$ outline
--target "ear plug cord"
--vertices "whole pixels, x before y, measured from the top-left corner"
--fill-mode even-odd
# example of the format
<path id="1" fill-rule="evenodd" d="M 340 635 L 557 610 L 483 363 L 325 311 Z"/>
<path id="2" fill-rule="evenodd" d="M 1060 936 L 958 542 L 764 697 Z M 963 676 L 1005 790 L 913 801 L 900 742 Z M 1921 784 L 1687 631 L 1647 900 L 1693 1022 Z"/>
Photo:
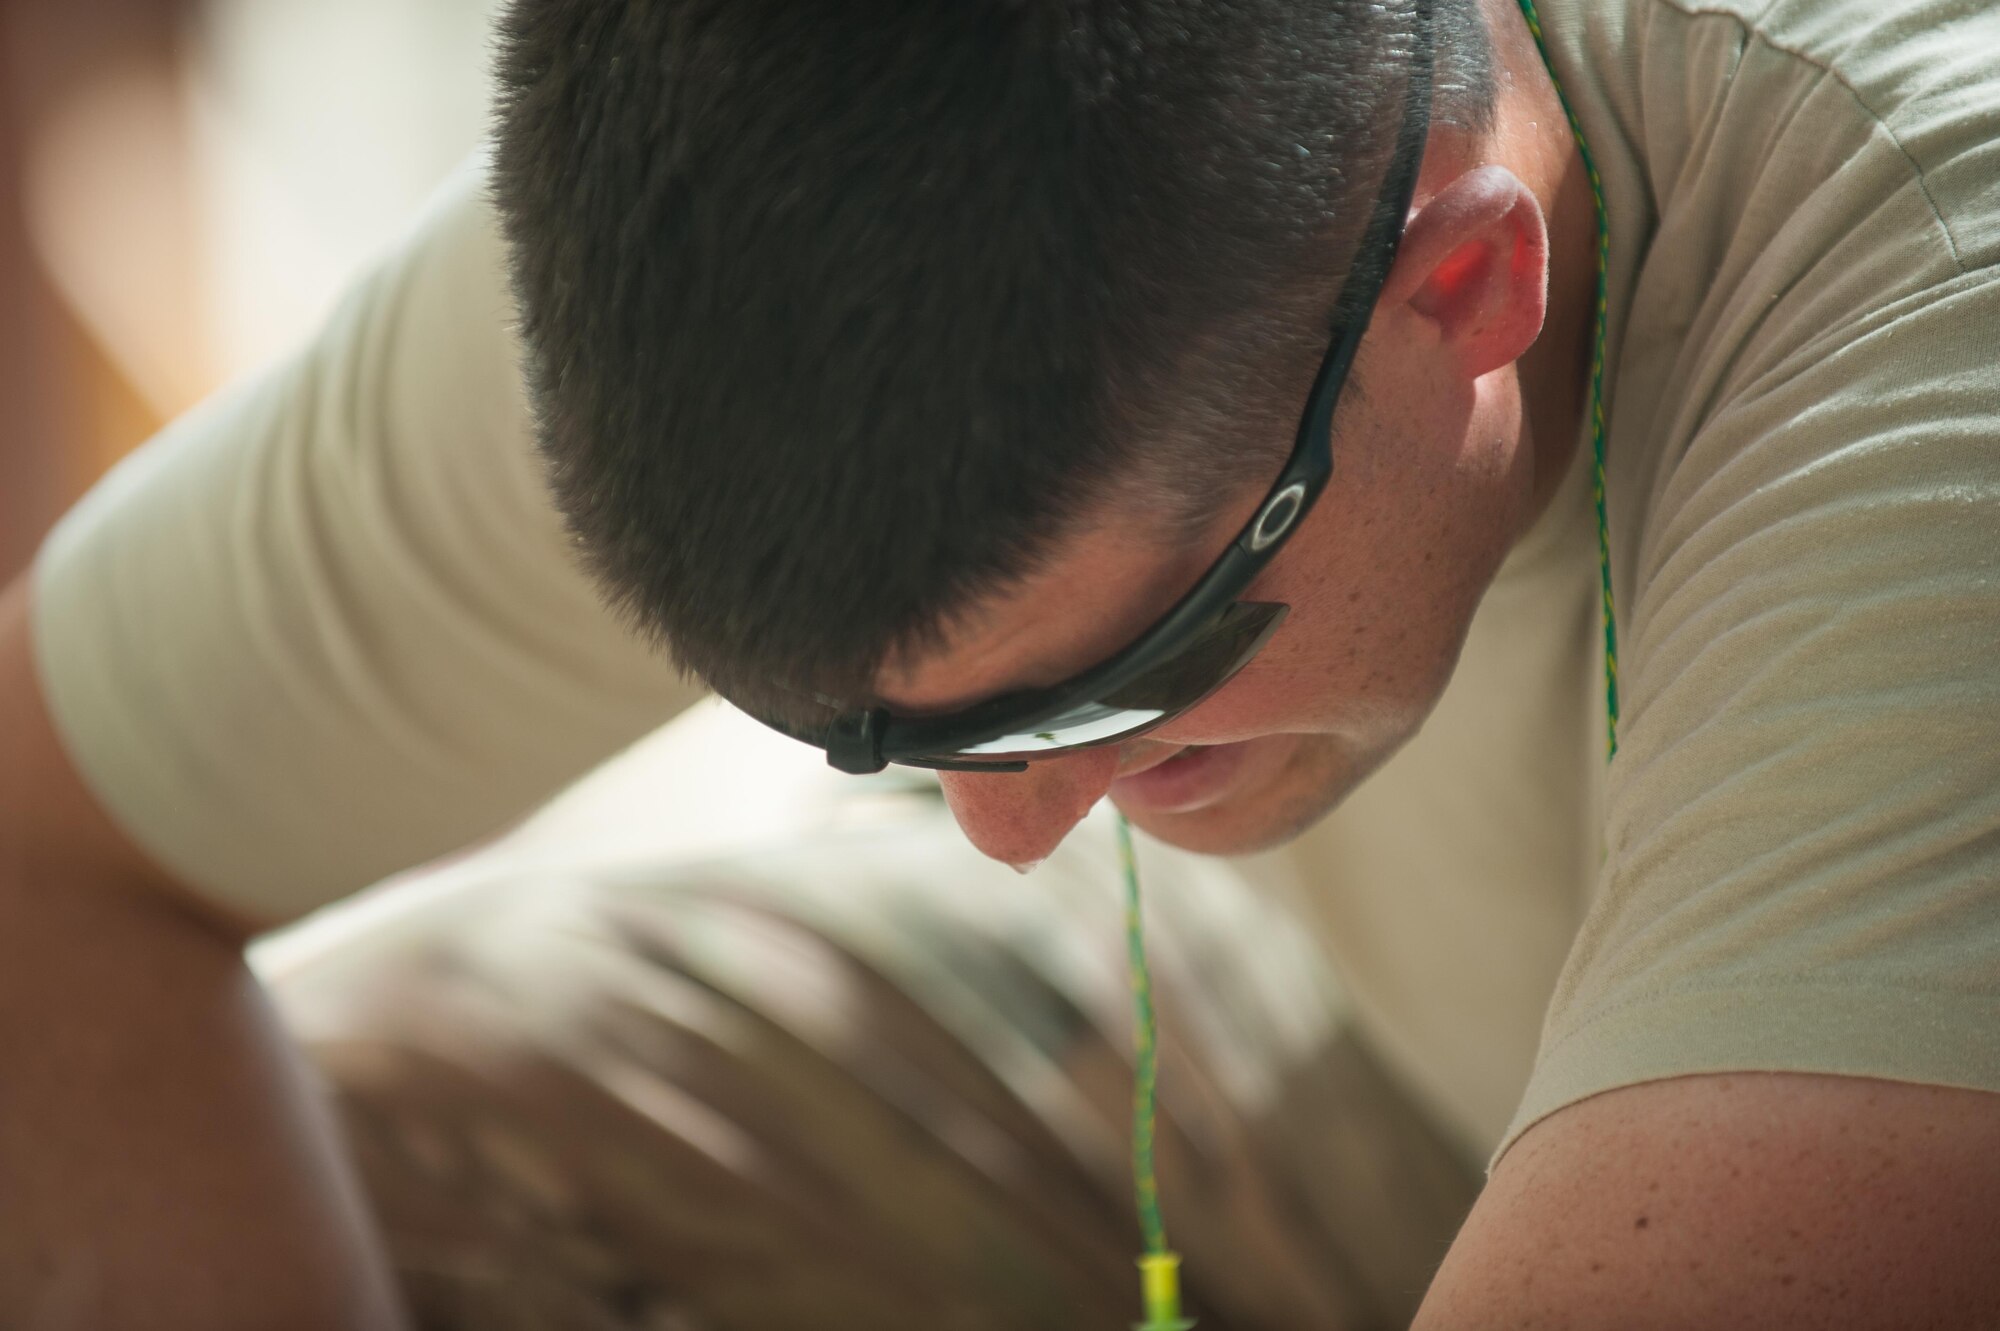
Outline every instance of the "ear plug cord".
<path id="1" fill-rule="evenodd" d="M 1160 1210 L 1154 1156 L 1157 1095 L 1157 1024 L 1145 947 L 1138 875 L 1130 824 L 1121 812 L 1115 818 L 1125 889 L 1125 920 L 1129 971 L 1135 1010 L 1135 1075 L 1133 1105 L 1133 1163 L 1136 1201 L 1145 1253 L 1138 1260 L 1145 1321 L 1135 1324 L 1135 1331 L 1188 1331 L 1195 1323 L 1181 1315 L 1178 1256 L 1169 1249 Z"/>

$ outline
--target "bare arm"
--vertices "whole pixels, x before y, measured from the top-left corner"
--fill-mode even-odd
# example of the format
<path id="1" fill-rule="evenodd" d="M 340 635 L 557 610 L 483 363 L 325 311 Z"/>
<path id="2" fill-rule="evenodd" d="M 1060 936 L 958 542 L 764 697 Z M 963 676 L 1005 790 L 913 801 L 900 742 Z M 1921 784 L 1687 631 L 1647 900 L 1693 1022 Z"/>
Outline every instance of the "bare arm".
<path id="1" fill-rule="evenodd" d="M 288 1327 L 309 1331 L 397 1326 L 400 1315 L 359 1195 L 292 1051 L 240 954 L 250 924 L 207 914 L 113 826 L 75 774 L 50 725 L 32 667 L 25 579 L 0 596 L 0 1072 L 0 1324 L 29 1331 Z"/>
<path id="2" fill-rule="evenodd" d="M 2000 1326 L 2000 1096 L 1982 1092 L 1828 1076 L 1748 1074 L 1679 1078 L 1607 1093 L 1560 1111 L 1530 1130 L 1504 1157 L 1445 1261 L 1416 1321 L 1417 1330 L 1531 1326 L 1553 1328 L 1740 1327 L 1853 1329 Z"/>

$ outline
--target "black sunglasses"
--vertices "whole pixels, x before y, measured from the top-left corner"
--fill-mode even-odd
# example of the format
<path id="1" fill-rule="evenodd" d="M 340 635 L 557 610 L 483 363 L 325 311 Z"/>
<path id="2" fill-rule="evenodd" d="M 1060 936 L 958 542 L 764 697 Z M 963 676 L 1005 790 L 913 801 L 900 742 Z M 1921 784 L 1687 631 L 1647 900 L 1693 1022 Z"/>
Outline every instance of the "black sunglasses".
<path id="1" fill-rule="evenodd" d="M 1418 176 L 1430 113 L 1433 57 L 1429 24 L 1432 0 L 1417 0 L 1417 45 L 1394 155 L 1336 309 L 1354 312 L 1336 332 L 1316 375 L 1288 462 L 1249 523 L 1193 588 L 1158 621 L 1119 653 L 1061 684 L 999 696 L 949 713 L 897 716 L 880 707 L 849 707 L 829 703 L 832 720 L 812 733 L 766 720 L 774 729 L 825 749 L 832 767 L 855 774 L 877 773 L 890 763 L 946 770 L 1013 772 L 1025 770 L 1029 760 L 1131 739 L 1195 707 L 1237 674 L 1273 635 L 1290 607 L 1237 599 L 1288 540 L 1325 487 L 1332 473 L 1331 424 L 1336 404 L 1397 249 Z"/>

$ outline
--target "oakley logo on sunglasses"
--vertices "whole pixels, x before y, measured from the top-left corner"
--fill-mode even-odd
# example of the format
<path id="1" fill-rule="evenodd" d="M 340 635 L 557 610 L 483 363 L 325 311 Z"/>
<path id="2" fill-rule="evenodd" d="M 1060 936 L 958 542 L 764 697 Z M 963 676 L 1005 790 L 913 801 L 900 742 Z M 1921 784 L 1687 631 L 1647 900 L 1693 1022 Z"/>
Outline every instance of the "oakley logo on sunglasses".
<path id="1" fill-rule="evenodd" d="M 1250 533 L 1249 548 L 1252 552 L 1261 552 L 1283 536 L 1298 516 L 1306 493 L 1304 482 L 1295 482 L 1282 490 L 1270 499 L 1258 517 Z"/>

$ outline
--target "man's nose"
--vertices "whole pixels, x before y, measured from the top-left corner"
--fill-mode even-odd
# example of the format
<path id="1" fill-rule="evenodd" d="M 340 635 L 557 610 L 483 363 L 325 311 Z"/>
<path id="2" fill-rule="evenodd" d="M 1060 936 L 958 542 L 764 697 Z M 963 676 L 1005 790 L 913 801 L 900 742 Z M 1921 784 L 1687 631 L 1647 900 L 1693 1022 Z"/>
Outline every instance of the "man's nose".
<path id="1" fill-rule="evenodd" d="M 1031 763 L 1027 771 L 1016 773 L 945 772 L 941 774 L 946 800 L 968 838 L 981 853 L 1018 867 L 1027 867 L 1046 859 L 1063 838 L 1107 792 L 1120 766 L 1117 747 L 1103 747 Z"/>

